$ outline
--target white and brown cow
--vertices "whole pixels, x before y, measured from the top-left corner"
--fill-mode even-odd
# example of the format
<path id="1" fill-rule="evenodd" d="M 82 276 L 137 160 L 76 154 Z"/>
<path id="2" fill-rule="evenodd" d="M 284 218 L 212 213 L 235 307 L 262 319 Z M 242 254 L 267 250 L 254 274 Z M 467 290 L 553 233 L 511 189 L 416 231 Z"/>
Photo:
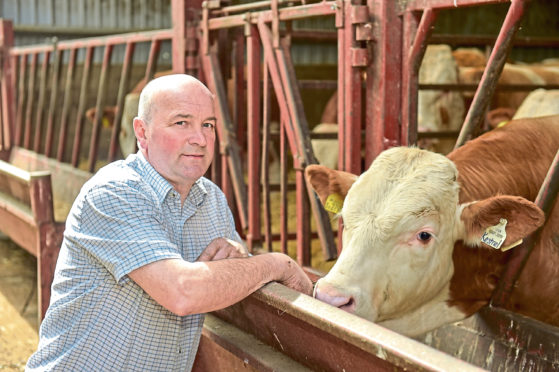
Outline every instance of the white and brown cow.
<path id="1" fill-rule="evenodd" d="M 415 148 L 399 147 L 387 150 L 378 156 L 367 171 L 360 176 L 333 170 L 317 165 L 307 167 L 306 174 L 308 180 L 323 202 L 333 193 L 345 198 L 341 214 L 344 223 L 343 249 L 335 265 L 326 276 L 317 282 L 315 292 L 317 298 L 406 335 L 416 336 L 445 324 L 464 319 L 487 304 L 513 248 L 507 251 L 492 248 L 481 241 L 486 229 L 506 219 L 506 240 L 502 243 L 504 247 L 524 238 L 544 223 L 543 212 L 528 200 L 534 200 L 559 146 L 559 116 L 517 120 L 467 143 L 447 156 Z M 555 325 L 559 324 L 559 203 L 556 203 L 512 294 L 509 309 Z"/>

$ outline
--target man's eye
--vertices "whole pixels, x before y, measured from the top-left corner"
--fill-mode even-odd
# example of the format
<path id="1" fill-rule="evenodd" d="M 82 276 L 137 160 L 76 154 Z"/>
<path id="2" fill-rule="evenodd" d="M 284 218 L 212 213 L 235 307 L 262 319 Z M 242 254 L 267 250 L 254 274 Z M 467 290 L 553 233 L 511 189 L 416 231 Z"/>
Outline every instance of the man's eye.
<path id="1" fill-rule="evenodd" d="M 188 122 L 183 120 L 184 121 L 179 121 L 175 122 L 175 125 L 184 126 L 188 124 Z"/>
<path id="2" fill-rule="evenodd" d="M 215 126 L 215 124 L 210 122 L 205 122 L 203 125 L 204 128 L 208 128 L 213 129 Z"/>

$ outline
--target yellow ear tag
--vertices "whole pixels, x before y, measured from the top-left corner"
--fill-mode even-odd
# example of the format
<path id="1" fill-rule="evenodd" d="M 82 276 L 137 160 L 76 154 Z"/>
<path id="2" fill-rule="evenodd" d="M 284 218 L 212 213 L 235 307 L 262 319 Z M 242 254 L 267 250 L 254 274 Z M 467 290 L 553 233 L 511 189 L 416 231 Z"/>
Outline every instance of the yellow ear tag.
<path id="1" fill-rule="evenodd" d="M 338 214 L 340 212 L 342 208 L 344 200 L 340 194 L 335 193 L 329 195 L 326 200 L 324 206 L 327 211 Z"/>
<path id="2" fill-rule="evenodd" d="M 481 241 L 486 244 L 495 249 L 499 249 L 505 240 L 506 236 L 505 228 L 507 223 L 507 219 L 501 218 L 498 225 L 488 227 L 485 231 L 481 238 Z"/>
<path id="3" fill-rule="evenodd" d="M 111 123 L 107 118 L 103 117 L 102 120 L 102 126 L 106 128 L 107 128 L 111 127 Z"/>

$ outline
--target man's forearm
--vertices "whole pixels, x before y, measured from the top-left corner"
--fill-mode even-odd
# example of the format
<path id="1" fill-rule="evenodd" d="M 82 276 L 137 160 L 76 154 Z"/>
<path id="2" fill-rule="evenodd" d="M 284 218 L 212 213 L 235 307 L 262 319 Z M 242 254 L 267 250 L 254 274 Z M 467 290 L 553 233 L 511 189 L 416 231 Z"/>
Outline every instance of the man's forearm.
<path id="1" fill-rule="evenodd" d="M 286 255 L 275 253 L 269 253 L 245 258 L 236 258 L 205 262 L 188 262 L 178 259 L 171 259 L 154 262 L 132 272 L 128 275 L 160 304 L 177 315 L 183 315 L 208 312 L 226 307 L 241 300 L 270 281 L 278 281 L 296 290 L 309 294 L 311 290 L 312 285 L 300 267 Z"/>

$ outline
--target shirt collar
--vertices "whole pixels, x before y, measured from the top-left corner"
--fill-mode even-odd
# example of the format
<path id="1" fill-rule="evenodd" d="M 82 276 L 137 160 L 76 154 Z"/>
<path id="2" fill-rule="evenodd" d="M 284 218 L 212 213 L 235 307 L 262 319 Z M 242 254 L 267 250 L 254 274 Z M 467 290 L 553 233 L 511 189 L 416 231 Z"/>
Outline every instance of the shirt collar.
<path id="1" fill-rule="evenodd" d="M 149 184 L 154 190 L 158 198 L 160 203 L 162 203 L 169 193 L 174 190 L 173 186 L 158 172 L 153 167 L 146 159 L 141 151 L 138 151 L 136 155 L 142 170 L 142 176 L 147 184 Z M 202 177 L 193 184 L 186 200 L 191 202 L 196 206 L 200 206 L 204 200 L 207 193 L 207 189 L 204 184 L 204 178 Z"/>

